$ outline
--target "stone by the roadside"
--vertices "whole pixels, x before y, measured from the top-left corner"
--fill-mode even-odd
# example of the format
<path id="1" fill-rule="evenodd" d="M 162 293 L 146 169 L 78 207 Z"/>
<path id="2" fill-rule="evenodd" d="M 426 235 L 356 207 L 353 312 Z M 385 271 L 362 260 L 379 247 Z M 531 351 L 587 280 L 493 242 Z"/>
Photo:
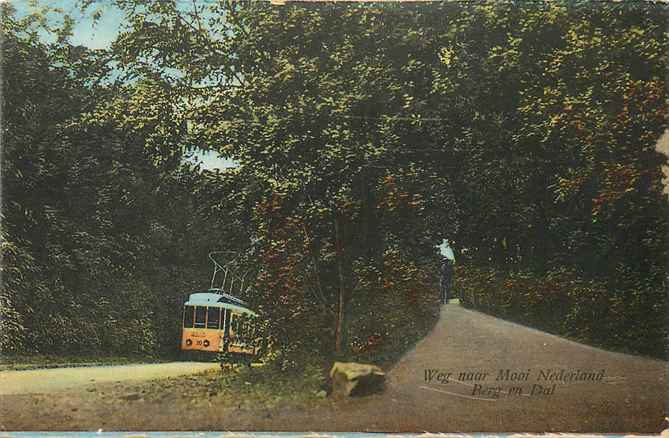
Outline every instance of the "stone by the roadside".
<path id="1" fill-rule="evenodd" d="M 385 373 L 378 366 L 367 364 L 353 363 L 335 362 L 330 372 L 330 376 L 332 381 L 332 393 L 334 397 L 346 397 L 357 394 L 372 393 L 379 389 L 383 383 L 385 378 Z"/>

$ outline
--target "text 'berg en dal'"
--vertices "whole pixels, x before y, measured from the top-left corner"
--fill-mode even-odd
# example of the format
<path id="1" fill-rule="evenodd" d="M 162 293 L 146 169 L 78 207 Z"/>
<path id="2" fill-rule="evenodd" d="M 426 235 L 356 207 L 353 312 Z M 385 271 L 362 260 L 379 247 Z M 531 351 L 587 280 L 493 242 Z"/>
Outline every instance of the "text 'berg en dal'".
<path id="1" fill-rule="evenodd" d="M 452 382 L 467 385 L 470 389 L 470 395 L 497 399 L 502 396 L 522 395 L 527 396 L 545 396 L 554 395 L 558 384 L 598 382 L 602 382 L 606 370 L 556 369 L 550 368 L 535 370 L 527 367 L 526 369 L 501 369 L 494 372 L 479 370 L 461 371 L 451 372 L 439 369 L 424 369 L 424 382 L 444 385 Z M 526 382 L 529 386 L 499 386 L 500 382 L 516 383 L 521 385 Z M 485 384 L 487 382 L 495 382 L 495 385 Z"/>

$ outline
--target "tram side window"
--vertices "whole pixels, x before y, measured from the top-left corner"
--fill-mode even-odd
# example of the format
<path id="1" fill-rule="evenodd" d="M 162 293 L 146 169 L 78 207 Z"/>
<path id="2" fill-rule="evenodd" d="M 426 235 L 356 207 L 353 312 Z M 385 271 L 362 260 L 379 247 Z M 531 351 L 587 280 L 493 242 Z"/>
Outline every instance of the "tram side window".
<path id="1" fill-rule="evenodd" d="M 184 309 L 183 327 L 186 328 L 191 328 L 193 327 L 194 319 L 194 306 L 185 306 Z"/>
<path id="2" fill-rule="evenodd" d="M 196 307 L 195 316 L 195 322 L 194 326 L 200 328 L 205 328 L 206 314 L 207 307 L 203 306 L 198 306 Z"/>
<path id="3" fill-rule="evenodd" d="M 209 307 L 208 309 L 207 324 L 207 328 L 212 329 L 219 329 L 220 327 L 219 323 L 220 321 L 220 308 L 214 307 Z"/>

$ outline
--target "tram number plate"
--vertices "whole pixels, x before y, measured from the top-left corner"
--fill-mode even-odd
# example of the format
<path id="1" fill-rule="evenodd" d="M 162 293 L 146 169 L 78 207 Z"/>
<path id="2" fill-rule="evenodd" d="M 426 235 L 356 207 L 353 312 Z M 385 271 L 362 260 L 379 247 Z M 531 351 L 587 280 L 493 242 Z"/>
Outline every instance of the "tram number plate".
<path id="1" fill-rule="evenodd" d="M 203 340 L 196 340 L 196 345 L 200 346 L 203 345 Z"/>

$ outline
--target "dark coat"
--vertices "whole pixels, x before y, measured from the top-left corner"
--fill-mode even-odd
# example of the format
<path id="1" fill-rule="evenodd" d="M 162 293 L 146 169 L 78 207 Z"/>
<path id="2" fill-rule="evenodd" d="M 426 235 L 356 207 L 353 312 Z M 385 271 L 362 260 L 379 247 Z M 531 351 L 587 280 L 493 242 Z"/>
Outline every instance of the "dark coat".
<path id="1" fill-rule="evenodd" d="M 453 263 L 448 259 L 447 259 L 442 263 L 440 272 L 441 276 L 441 278 L 449 282 L 452 278 L 454 273 Z"/>

